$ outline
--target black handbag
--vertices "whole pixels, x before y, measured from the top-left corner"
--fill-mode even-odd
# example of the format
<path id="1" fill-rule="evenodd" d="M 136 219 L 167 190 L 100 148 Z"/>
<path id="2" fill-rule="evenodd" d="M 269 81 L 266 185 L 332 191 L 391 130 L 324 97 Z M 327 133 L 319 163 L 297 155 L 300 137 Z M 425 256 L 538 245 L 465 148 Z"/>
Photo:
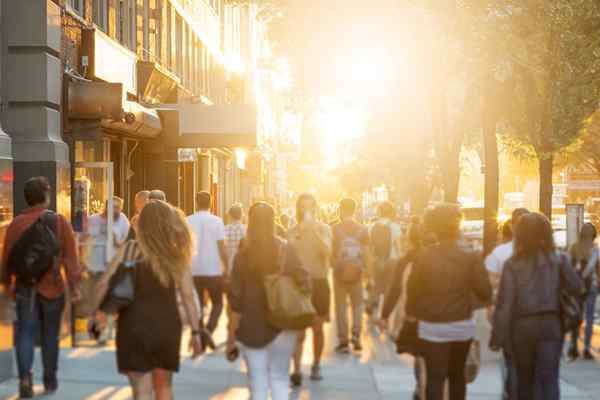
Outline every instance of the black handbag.
<path id="1" fill-rule="evenodd" d="M 100 305 L 100 310 L 108 314 L 117 314 L 127 307 L 132 304 L 135 298 L 136 267 L 136 261 L 134 258 L 136 246 L 134 241 L 130 241 L 126 243 L 126 247 L 123 259 L 118 266 L 115 272 L 111 277 L 109 281 L 109 287 Z"/>
<path id="2" fill-rule="evenodd" d="M 564 266 L 566 256 L 562 254 L 560 256 L 560 263 L 558 264 L 559 282 L 559 291 L 560 319 L 563 332 L 569 332 L 579 328 L 582 320 L 582 305 L 580 301 L 577 297 L 570 294 L 565 290 L 563 289 L 562 278 L 562 269 Z"/>

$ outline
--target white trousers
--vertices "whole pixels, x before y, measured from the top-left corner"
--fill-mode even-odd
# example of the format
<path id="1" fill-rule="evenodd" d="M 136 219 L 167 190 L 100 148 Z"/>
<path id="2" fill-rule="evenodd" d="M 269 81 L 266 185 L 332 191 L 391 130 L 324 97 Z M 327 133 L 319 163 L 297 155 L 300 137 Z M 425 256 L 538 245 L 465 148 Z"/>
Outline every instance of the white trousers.
<path id="1" fill-rule="evenodd" d="M 295 331 L 283 331 L 268 345 L 261 349 L 257 349 L 241 346 L 242 352 L 247 365 L 251 397 L 250 395 L 250 400 L 268 400 L 270 391 L 272 400 L 289 400 L 289 366 L 295 347 L 298 333 Z"/>

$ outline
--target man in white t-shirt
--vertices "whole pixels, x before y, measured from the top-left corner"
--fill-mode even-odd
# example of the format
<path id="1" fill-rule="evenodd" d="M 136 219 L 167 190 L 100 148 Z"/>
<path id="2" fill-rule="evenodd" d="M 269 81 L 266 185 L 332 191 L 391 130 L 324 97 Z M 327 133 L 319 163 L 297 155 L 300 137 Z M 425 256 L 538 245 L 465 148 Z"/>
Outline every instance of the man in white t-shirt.
<path id="1" fill-rule="evenodd" d="M 106 248 L 108 235 L 107 234 L 108 219 L 107 221 L 108 202 L 102 214 L 95 214 L 89 217 L 87 223 L 88 256 L 86 261 L 88 271 L 98 273 L 104 272 L 109 261 L 110 253 L 108 256 Z M 130 225 L 128 218 L 122 213 L 123 205 L 123 200 L 118 197 L 113 197 L 113 219 L 112 224 L 113 250 L 122 245 L 128 236 Z"/>
<path id="2" fill-rule="evenodd" d="M 192 261 L 192 274 L 194 278 L 194 282 L 202 307 L 204 307 L 204 292 L 208 292 L 212 305 L 209 320 L 206 327 L 209 332 L 214 333 L 223 309 L 223 300 L 225 285 L 224 272 L 228 264 L 228 260 L 225 243 L 224 225 L 222 219 L 210 213 L 211 203 L 211 195 L 207 192 L 198 192 L 196 196 L 197 213 L 189 216 L 187 220 L 195 239 L 196 246 Z M 200 321 L 202 327 L 204 327 L 204 321 Z"/>
<path id="3" fill-rule="evenodd" d="M 113 197 L 112 234 L 113 246 L 111 252 L 107 254 L 108 224 L 108 202 L 106 203 L 105 208 L 102 214 L 95 214 L 89 217 L 87 225 L 87 244 L 88 254 L 86 258 L 86 265 L 89 276 L 95 283 L 99 282 L 117 248 L 121 246 L 128 238 L 130 227 L 130 222 L 122 211 L 123 207 L 123 200 L 117 196 Z M 99 333 L 97 340 L 99 345 L 103 345 L 112 338 L 114 321 L 112 316 L 108 316 L 105 327 Z"/>
<path id="4" fill-rule="evenodd" d="M 514 250 L 514 242 L 513 238 L 514 232 L 520 218 L 530 212 L 524 208 L 518 208 L 513 211 L 512 216 L 510 221 L 505 223 L 502 233 L 502 239 L 503 243 L 496 247 L 485 259 L 485 266 L 489 273 L 490 278 L 494 291 L 497 291 L 504 266 L 506 262 L 512 257 Z M 503 395 L 503 399 L 512 400 L 517 398 L 517 393 L 516 372 L 509 354 L 504 351 L 504 367 L 502 371 L 504 386 Z M 493 319 L 493 306 L 488 309 L 488 314 L 490 321 Z"/>

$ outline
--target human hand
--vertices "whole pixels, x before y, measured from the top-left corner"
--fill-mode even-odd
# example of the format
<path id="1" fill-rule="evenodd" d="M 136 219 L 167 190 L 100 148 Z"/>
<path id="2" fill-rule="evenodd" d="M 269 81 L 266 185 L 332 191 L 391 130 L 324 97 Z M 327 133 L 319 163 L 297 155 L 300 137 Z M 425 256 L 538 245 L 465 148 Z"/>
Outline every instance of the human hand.
<path id="1" fill-rule="evenodd" d="M 189 343 L 188 348 L 192 353 L 192 358 L 195 359 L 197 358 L 204 353 L 204 347 L 202 343 L 201 335 L 197 334 L 192 334 Z"/>
<path id="2" fill-rule="evenodd" d="M 375 325 L 382 331 L 386 331 L 388 328 L 388 324 L 389 326 L 388 320 L 382 318 L 375 321 Z"/>
<path id="3" fill-rule="evenodd" d="M 71 302 L 74 304 L 79 303 L 82 299 L 82 295 L 81 290 L 79 287 L 75 287 L 72 289 L 71 296 Z"/>
<path id="4" fill-rule="evenodd" d="M 233 362 L 236 361 L 239 356 L 239 350 L 237 346 L 234 341 L 230 341 L 228 340 L 226 344 L 226 348 L 225 351 L 226 357 L 229 362 Z"/>

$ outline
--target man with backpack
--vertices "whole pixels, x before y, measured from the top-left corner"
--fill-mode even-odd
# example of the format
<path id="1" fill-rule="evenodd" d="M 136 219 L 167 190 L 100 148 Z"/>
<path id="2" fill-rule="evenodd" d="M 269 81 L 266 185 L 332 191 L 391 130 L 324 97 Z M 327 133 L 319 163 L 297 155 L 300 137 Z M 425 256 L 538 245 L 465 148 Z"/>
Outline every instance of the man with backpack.
<path id="1" fill-rule="evenodd" d="M 393 268 L 397 263 L 400 257 L 400 244 L 401 230 L 400 226 L 393 221 L 396 213 L 393 203 L 386 201 L 379 205 L 377 210 L 378 218 L 372 226 L 370 232 L 370 241 L 373 260 L 371 271 L 369 297 L 367 312 L 370 315 L 378 310 L 381 299 L 385 292 L 389 278 L 386 273 L 393 273 Z"/>
<path id="2" fill-rule="evenodd" d="M 351 306 L 352 322 L 351 342 L 354 351 L 361 351 L 362 347 L 360 338 L 363 307 L 363 295 L 362 278 L 368 264 L 368 256 L 369 236 L 367 228 L 353 220 L 356 209 L 356 202 L 352 199 L 347 198 L 340 201 L 339 212 L 340 221 L 332 226 L 332 254 L 334 297 L 338 337 L 339 341 L 336 351 L 344 354 L 349 352 L 348 316 L 347 303 L 349 297 Z"/>
<path id="3" fill-rule="evenodd" d="M 72 302 L 78 301 L 80 296 L 78 286 L 81 274 L 74 233 L 70 224 L 65 217 L 48 210 L 51 188 L 46 177 L 33 177 L 24 184 L 24 195 L 28 208 L 13 219 L 6 232 L 3 250 L 1 275 L 3 284 L 8 287 L 16 301 L 16 321 L 14 325 L 14 344 L 20 383 L 19 388 L 20 398 L 33 398 L 33 386 L 32 367 L 34 356 L 34 348 L 38 327 L 41 327 L 41 339 L 43 374 L 43 382 L 46 394 L 53 394 L 58 388 L 57 373 L 59 350 L 59 340 L 63 310 L 65 303 L 65 285 L 61 269 L 62 265 L 68 282 Z"/>

